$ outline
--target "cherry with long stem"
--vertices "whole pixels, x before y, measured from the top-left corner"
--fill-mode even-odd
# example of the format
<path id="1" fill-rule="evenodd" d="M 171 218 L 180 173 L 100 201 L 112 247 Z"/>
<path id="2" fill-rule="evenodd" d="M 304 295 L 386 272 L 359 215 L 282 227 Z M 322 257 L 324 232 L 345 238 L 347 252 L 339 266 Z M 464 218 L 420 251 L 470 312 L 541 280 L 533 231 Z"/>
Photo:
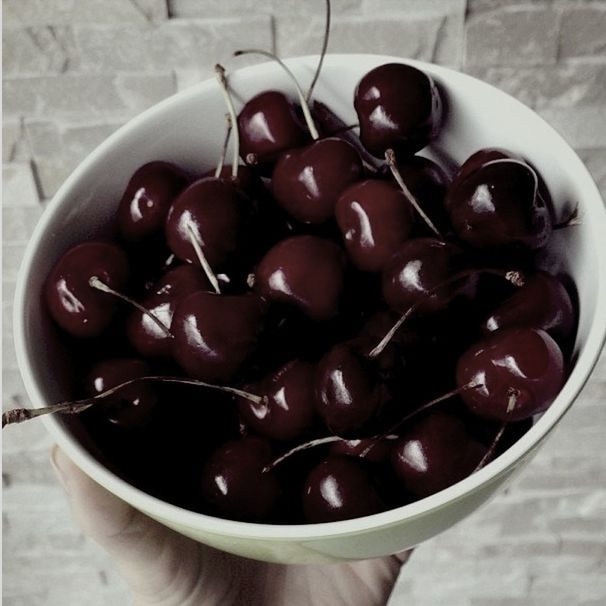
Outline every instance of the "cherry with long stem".
<path id="1" fill-rule="evenodd" d="M 259 54 L 272 60 L 277 62 L 282 67 L 294 84 L 305 120 L 307 126 L 313 140 L 318 140 L 320 136 L 312 116 L 310 109 L 303 92 L 296 78 L 288 66 L 275 54 L 261 49 L 245 49 L 234 51 L 234 57 L 250 54 Z"/>
<path id="2" fill-rule="evenodd" d="M 57 403 L 46 407 L 34 409 L 24 408 L 15 408 L 2 414 L 2 427 L 11 424 L 21 423 L 30 419 L 49 414 L 59 413 L 68 414 L 77 414 L 84 411 L 118 392 L 124 388 L 142 381 L 147 381 L 195 386 L 208 388 L 244 398 L 258 404 L 263 401 L 263 397 L 234 387 L 213 384 L 198 380 L 178 377 L 152 376 L 144 376 L 129 380 L 92 397 L 74 401 Z"/>
<path id="3" fill-rule="evenodd" d="M 371 351 L 368 355 L 369 359 L 373 359 L 380 355 L 404 323 L 419 307 L 425 303 L 425 298 L 434 294 L 442 288 L 449 286 L 458 281 L 479 273 L 485 273 L 501 277 L 518 287 L 525 285 L 525 277 L 518 271 L 512 270 L 506 271 L 502 271 L 491 269 L 473 269 L 457 273 L 453 276 L 437 285 L 433 288 L 426 292 L 424 297 L 408 308 L 400 317 L 392 327 L 375 347 Z"/>

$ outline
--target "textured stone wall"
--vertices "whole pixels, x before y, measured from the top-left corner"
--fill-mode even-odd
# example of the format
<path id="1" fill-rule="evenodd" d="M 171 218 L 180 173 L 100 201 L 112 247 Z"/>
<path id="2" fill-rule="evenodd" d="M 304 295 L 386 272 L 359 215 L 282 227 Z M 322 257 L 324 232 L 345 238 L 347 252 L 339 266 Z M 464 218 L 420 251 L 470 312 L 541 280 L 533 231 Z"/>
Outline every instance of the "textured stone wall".
<path id="1" fill-rule="evenodd" d="M 210 75 L 214 61 L 227 62 L 236 47 L 272 47 L 283 56 L 316 53 L 322 40 L 323 2 L 311 0 L 4 0 L 3 5 L 3 381 L 4 407 L 25 401 L 11 339 L 11 308 L 17 270 L 29 236 L 47 201 L 82 158 L 128 118 L 163 98 Z M 390 604 L 421 606 L 598 606 L 606 603 L 606 362 L 604 356 L 583 396 L 530 467 L 506 492 L 462 524 L 419 548 L 403 572 Z M 417 58 L 459 68 L 504 89 L 537 110 L 577 149 L 606 196 L 606 2 L 587 0 L 334 0 L 330 52 L 375 52 Z M 3 597 L 5 606 L 69 606 L 82 604 L 84 587 L 88 606 L 127 604 L 125 589 L 106 557 L 76 531 L 47 461 L 50 442 L 41 426 L 34 423 L 3 433 Z"/>

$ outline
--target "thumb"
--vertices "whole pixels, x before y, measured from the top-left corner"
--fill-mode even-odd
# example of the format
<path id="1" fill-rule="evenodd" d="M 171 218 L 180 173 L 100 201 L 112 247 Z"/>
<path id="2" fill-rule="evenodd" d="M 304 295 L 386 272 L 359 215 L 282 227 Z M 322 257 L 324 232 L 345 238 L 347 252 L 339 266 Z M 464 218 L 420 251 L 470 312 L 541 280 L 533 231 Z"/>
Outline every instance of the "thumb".
<path id="1" fill-rule="evenodd" d="M 75 520 L 84 533 L 104 548 L 114 560 L 123 576 L 140 603 L 168 604 L 186 604 L 193 593 L 198 582 L 200 552 L 196 543 L 166 528 L 119 499 L 84 474 L 56 445 L 51 452 L 51 462 L 61 483 L 65 488 Z"/>

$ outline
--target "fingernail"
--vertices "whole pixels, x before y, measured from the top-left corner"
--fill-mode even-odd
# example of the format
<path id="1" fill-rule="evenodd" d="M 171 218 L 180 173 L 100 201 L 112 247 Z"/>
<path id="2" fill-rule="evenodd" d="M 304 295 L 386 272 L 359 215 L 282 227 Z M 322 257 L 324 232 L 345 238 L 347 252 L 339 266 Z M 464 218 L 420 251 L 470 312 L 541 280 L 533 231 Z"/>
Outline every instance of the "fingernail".
<path id="1" fill-rule="evenodd" d="M 69 480 L 65 470 L 61 467 L 64 460 L 64 455 L 59 451 L 59 447 L 55 445 L 52 449 L 50 455 L 51 466 L 52 466 L 59 481 L 62 486 L 67 494 L 69 495 L 70 492 L 69 487 Z"/>

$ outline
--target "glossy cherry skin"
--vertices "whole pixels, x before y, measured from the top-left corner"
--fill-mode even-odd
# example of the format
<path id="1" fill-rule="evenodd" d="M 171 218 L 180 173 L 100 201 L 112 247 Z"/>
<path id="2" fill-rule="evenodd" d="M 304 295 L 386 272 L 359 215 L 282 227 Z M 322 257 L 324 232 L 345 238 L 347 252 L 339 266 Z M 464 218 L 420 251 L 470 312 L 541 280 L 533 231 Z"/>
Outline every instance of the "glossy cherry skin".
<path id="1" fill-rule="evenodd" d="M 247 427 L 266 437 L 277 440 L 291 440 L 302 437 L 312 426 L 315 416 L 314 365 L 301 360 L 292 360 L 257 383 L 246 388 L 256 394 L 263 396 L 263 401 L 258 404 L 243 398 L 238 399 L 240 415 Z"/>
<path id="2" fill-rule="evenodd" d="M 225 518 L 246 521 L 266 521 L 275 509 L 280 495 L 280 488 L 273 472 L 263 472 L 263 468 L 272 462 L 271 446 L 268 441 L 257 437 L 245 437 L 241 439 L 228 442 L 216 450 L 210 457 L 202 470 L 201 487 L 201 494 L 204 501 L 213 513 Z"/>
<path id="3" fill-rule="evenodd" d="M 108 242 L 90 241 L 72 247 L 58 261 L 49 274 L 44 287 L 46 305 L 53 319 L 68 333 L 77 337 L 95 337 L 104 332 L 112 322 L 117 306 L 118 300 L 113 296 L 93 288 L 88 281 L 93 277 L 97 277 L 106 285 L 117 291 L 124 291 L 129 275 L 129 266 L 127 258 L 123 251 L 117 246 Z"/>
<path id="4" fill-rule="evenodd" d="M 503 421 L 520 421 L 546 410 L 558 394 L 565 380 L 565 372 L 562 352 L 556 343 L 545 331 L 525 327 L 521 328 L 506 328 L 496 331 L 471 347 L 459 358 L 455 377 L 460 388 L 474 382 L 477 386 L 461 392 L 460 396 L 470 410 L 481 417 Z"/>
<path id="5" fill-rule="evenodd" d="M 502 148 L 482 148 L 470 156 L 461 167 L 454 180 L 452 185 L 460 183 L 484 165 L 495 160 L 509 159 L 524 163 L 534 169 L 534 166 L 526 159 L 518 154 Z M 539 184 L 538 189 L 538 195 L 547 206 L 550 213 L 553 215 L 552 200 L 550 193 L 540 173 L 535 169 Z"/>
<path id="6" fill-rule="evenodd" d="M 158 400 L 153 385 L 141 381 L 125 387 L 106 399 L 95 411 L 97 417 L 102 418 L 113 425 L 125 429 L 141 427 L 147 425 L 150 421 Z M 128 381 L 142 377 L 153 375 L 152 371 L 144 361 L 136 358 L 116 358 L 97 363 L 88 374 L 85 380 L 85 388 L 90 395 L 94 396 Z"/>
<path id="7" fill-rule="evenodd" d="M 392 148 L 398 154 L 411 154 L 426 146 L 437 134 L 440 126 L 442 107 L 440 95 L 431 77 L 414 67 L 402 64 L 392 63 L 379 66 L 368 72 L 360 81 L 354 94 L 354 105 L 360 124 L 360 139 L 368 151 L 377 157 L 382 157 L 387 148 Z"/>
<path id="8" fill-rule="evenodd" d="M 436 288 L 464 269 L 462 251 L 457 245 L 432 238 L 415 238 L 403 243 L 384 268 L 382 286 L 384 299 L 389 306 L 396 311 L 403 312 L 418 304 L 416 314 L 426 314 L 445 309 L 456 295 L 470 293 L 476 280 L 472 277 L 448 283 L 442 288 Z"/>
<path id="9" fill-rule="evenodd" d="M 235 186 L 221 179 L 207 177 L 197 181 L 191 185 L 176 199 L 167 216 L 165 231 L 168 245 L 175 255 L 182 260 L 200 265 L 192 244 L 188 225 L 192 227 L 209 264 L 215 270 L 223 265 L 241 249 L 246 233 L 246 225 L 251 209 L 247 201 Z"/>
<path id="10" fill-rule="evenodd" d="M 328 320 L 337 314 L 340 296 L 343 286 L 344 255 L 340 248 L 331 241 L 314 236 L 304 235 L 285 239 L 270 249 L 260 262 L 255 272 L 254 290 L 266 300 L 293 305 L 315 321 Z"/>
<path id="11" fill-rule="evenodd" d="M 163 230 L 165 220 L 171 204 L 176 197 L 186 187 L 186 177 L 178 167 L 166 162 L 156 161 L 141 166 L 132 176 L 121 199 L 117 213 L 119 229 L 125 240 L 132 241 L 139 241 Z"/>
<path id="12" fill-rule="evenodd" d="M 435 412 L 415 422 L 410 428 L 404 431 L 402 437 L 394 444 L 391 456 L 393 469 L 407 491 L 418 497 L 425 497 L 451 486 L 471 474 L 478 465 L 488 449 L 473 438 L 463 421 L 453 415 L 441 412 Z"/>
<path id="13" fill-rule="evenodd" d="M 316 404 L 318 413 L 333 434 L 344 437 L 356 436 L 363 432 L 366 426 L 375 416 L 390 395 L 380 379 L 379 373 L 370 360 L 356 351 L 350 344 L 338 344 L 327 352 L 318 364 L 316 375 Z"/>
<path id="14" fill-rule="evenodd" d="M 170 330 L 175 309 L 178 303 L 187 296 L 195 292 L 212 289 L 211 285 L 200 267 L 188 264 L 175 267 L 170 270 L 151 288 L 149 294 L 139 302 Z M 142 356 L 151 357 L 161 356 L 168 357 L 172 354 L 172 339 L 167 336 L 148 315 L 138 310 L 134 310 L 127 319 L 126 328 L 128 340 Z"/>
<path id="15" fill-rule="evenodd" d="M 306 520 L 310 523 L 331 522 L 361 517 L 374 514 L 384 510 L 385 505 L 374 487 L 369 473 L 356 461 L 350 457 L 336 456 L 330 456 L 314 468 L 309 474 L 305 483 L 303 494 L 303 509 Z"/>
<path id="16" fill-rule="evenodd" d="M 260 93 L 247 102 L 238 115 L 238 124 L 240 140 L 240 150 L 241 156 L 246 162 L 248 154 L 254 154 L 259 165 L 272 165 L 281 153 L 301 146 L 309 141 L 309 133 L 297 114 L 295 103 L 282 92 L 270 90 Z"/>
<path id="17" fill-rule="evenodd" d="M 525 285 L 519 288 L 492 313 L 483 323 L 482 328 L 486 334 L 502 328 L 525 326 L 544 330 L 556 339 L 568 339 L 571 335 L 575 325 L 575 314 L 570 296 L 561 281 L 546 272 L 540 271 L 527 279 Z"/>
<path id="18" fill-rule="evenodd" d="M 495 159 L 482 164 L 463 179 L 456 178 L 448 192 L 445 203 L 455 232 L 464 241 L 478 248 L 514 245 L 522 245 L 531 249 L 538 249 L 546 244 L 552 232 L 550 210 L 539 191 L 540 180 L 536 172 L 525 163 L 516 160 L 502 159 Z M 465 164 L 460 171 L 464 172 L 468 170 Z"/>
<path id="19" fill-rule="evenodd" d="M 340 195 L 336 207 L 336 217 L 351 263 L 363 271 L 381 271 L 402 243 L 408 239 L 413 228 L 414 218 L 410 205 L 404 194 L 389 183 L 378 180 L 364 180 L 350 186 Z"/>
<path id="20" fill-rule="evenodd" d="M 272 188 L 275 199 L 291 216 L 304 223 L 322 223 L 333 217 L 336 203 L 339 196 L 347 186 L 359 179 L 362 173 L 362 162 L 356 149 L 348 141 L 333 137 L 318 140 L 305 147 L 288 151 L 281 155 L 274 169 L 272 177 Z"/>
<path id="21" fill-rule="evenodd" d="M 173 345 L 173 354 L 175 359 L 189 376 L 208 382 L 230 382 L 248 357 L 255 349 L 262 327 L 265 308 L 261 300 L 252 294 L 236 296 L 222 295 L 201 291 L 187 296 L 177 304 L 173 318 L 171 330 L 174 336 Z"/>

